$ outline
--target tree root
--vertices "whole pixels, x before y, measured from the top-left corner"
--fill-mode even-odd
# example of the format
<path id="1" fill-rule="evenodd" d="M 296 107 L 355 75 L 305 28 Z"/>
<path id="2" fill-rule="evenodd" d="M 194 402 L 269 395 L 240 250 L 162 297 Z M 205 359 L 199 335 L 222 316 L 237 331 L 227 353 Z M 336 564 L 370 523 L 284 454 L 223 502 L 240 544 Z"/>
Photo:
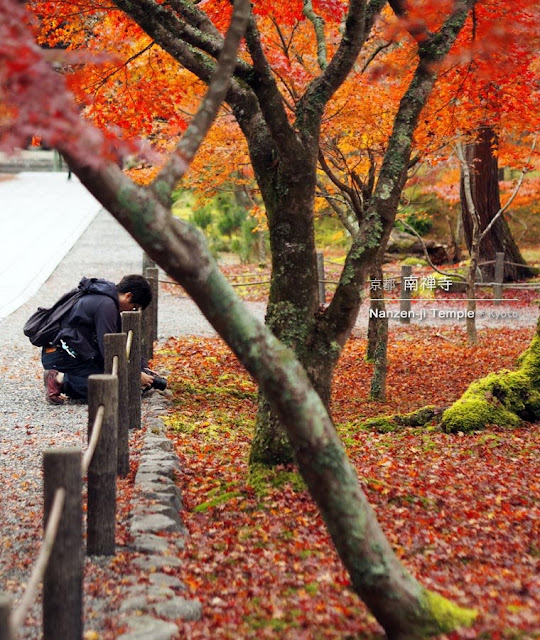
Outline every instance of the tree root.
<path id="1" fill-rule="evenodd" d="M 370 418 L 364 421 L 361 426 L 365 429 L 376 432 L 383 433 L 398 431 L 406 427 L 426 427 L 443 413 L 444 408 L 429 405 L 407 414 L 399 414 Z"/>
<path id="2" fill-rule="evenodd" d="M 484 378 L 472 383 L 460 399 L 445 411 L 442 417 L 441 426 L 443 430 L 449 433 L 463 432 L 467 433 L 485 428 L 489 425 L 496 425 L 500 427 L 517 428 L 523 421 L 532 422 L 540 420 L 540 319 L 535 334 L 526 351 L 519 358 L 519 368 L 515 371 L 504 370 L 498 373 L 492 373 Z"/>

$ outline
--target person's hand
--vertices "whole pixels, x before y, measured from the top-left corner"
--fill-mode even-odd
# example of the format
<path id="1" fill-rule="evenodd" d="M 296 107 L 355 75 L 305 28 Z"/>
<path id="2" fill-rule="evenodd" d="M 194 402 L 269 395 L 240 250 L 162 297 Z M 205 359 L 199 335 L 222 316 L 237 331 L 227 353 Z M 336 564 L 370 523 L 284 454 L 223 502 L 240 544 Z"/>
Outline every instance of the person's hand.
<path id="1" fill-rule="evenodd" d="M 146 388 L 148 388 L 152 386 L 153 381 L 153 377 L 145 372 L 141 372 L 141 387 Z"/>

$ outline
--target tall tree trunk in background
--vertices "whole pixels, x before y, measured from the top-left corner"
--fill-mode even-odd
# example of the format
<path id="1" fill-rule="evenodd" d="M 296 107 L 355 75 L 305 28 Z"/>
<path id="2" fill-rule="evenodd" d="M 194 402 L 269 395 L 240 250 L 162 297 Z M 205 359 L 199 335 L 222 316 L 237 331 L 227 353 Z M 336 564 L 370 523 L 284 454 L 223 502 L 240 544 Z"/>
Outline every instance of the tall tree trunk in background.
<path id="1" fill-rule="evenodd" d="M 498 143 L 497 133 L 489 126 L 483 126 L 478 131 L 475 141 L 466 145 L 465 152 L 466 161 L 473 169 L 471 176 L 471 190 L 475 208 L 480 220 L 480 234 L 501 208 L 498 175 L 498 163 L 497 156 L 494 152 Z M 505 262 L 523 264 L 521 267 L 505 263 L 504 281 L 513 281 L 533 275 L 522 256 L 503 214 L 497 221 L 480 243 L 479 263 L 494 261 L 496 252 L 505 252 Z M 464 191 L 463 174 L 460 183 L 461 206 L 467 249 L 471 250 L 473 224 Z M 479 266 L 485 281 L 494 281 L 494 264 Z"/>

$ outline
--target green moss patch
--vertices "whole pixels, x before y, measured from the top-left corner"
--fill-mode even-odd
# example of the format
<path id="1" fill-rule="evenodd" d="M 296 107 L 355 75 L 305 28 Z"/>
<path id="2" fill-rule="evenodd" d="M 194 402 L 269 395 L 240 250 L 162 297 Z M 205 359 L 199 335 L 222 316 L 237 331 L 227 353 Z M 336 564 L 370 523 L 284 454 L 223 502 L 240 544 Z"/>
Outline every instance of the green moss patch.
<path id="1" fill-rule="evenodd" d="M 259 498 L 267 494 L 269 488 L 280 488 L 287 484 L 291 486 L 295 492 L 301 492 L 306 490 L 306 485 L 299 473 L 277 467 L 271 467 L 258 463 L 250 464 L 247 484 L 253 489 Z"/>
<path id="2" fill-rule="evenodd" d="M 435 633 L 444 633 L 449 632 L 461 627 L 471 627 L 478 616 L 478 612 L 473 609 L 462 608 L 437 593 L 425 590 L 425 608 L 433 618 L 433 623 L 428 626 L 430 627 L 425 629 L 424 636 L 426 637 Z"/>
<path id="3" fill-rule="evenodd" d="M 202 512 L 208 510 L 212 508 L 230 501 L 231 500 L 242 496 L 241 492 L 233 491 L 235 492 L 229 492 L 216 496 L 210 500 L 196 506 L 193 509 L 194 512 Z"/>

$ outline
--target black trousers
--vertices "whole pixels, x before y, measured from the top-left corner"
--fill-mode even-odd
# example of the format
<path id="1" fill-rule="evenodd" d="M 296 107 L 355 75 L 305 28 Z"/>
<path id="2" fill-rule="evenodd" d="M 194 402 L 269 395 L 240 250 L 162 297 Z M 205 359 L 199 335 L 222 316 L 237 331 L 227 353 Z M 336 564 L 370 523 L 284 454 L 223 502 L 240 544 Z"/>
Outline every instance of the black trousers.
<path id="1" fill-rule="evenodd" d="M 74 358 L 61 348 L 57 348 L 55 352 L 47 353 L 43 348 L 41 360 L 45 370 L 55 369 L 64 374 L 63 390 L 65 394 L 74 399 L 87 399 L 88 387 L 88 378 L 90 375 L 103 373 L 104 369 L 103 365 L 92 360 L 83 361 L 78 358 Z"/>

